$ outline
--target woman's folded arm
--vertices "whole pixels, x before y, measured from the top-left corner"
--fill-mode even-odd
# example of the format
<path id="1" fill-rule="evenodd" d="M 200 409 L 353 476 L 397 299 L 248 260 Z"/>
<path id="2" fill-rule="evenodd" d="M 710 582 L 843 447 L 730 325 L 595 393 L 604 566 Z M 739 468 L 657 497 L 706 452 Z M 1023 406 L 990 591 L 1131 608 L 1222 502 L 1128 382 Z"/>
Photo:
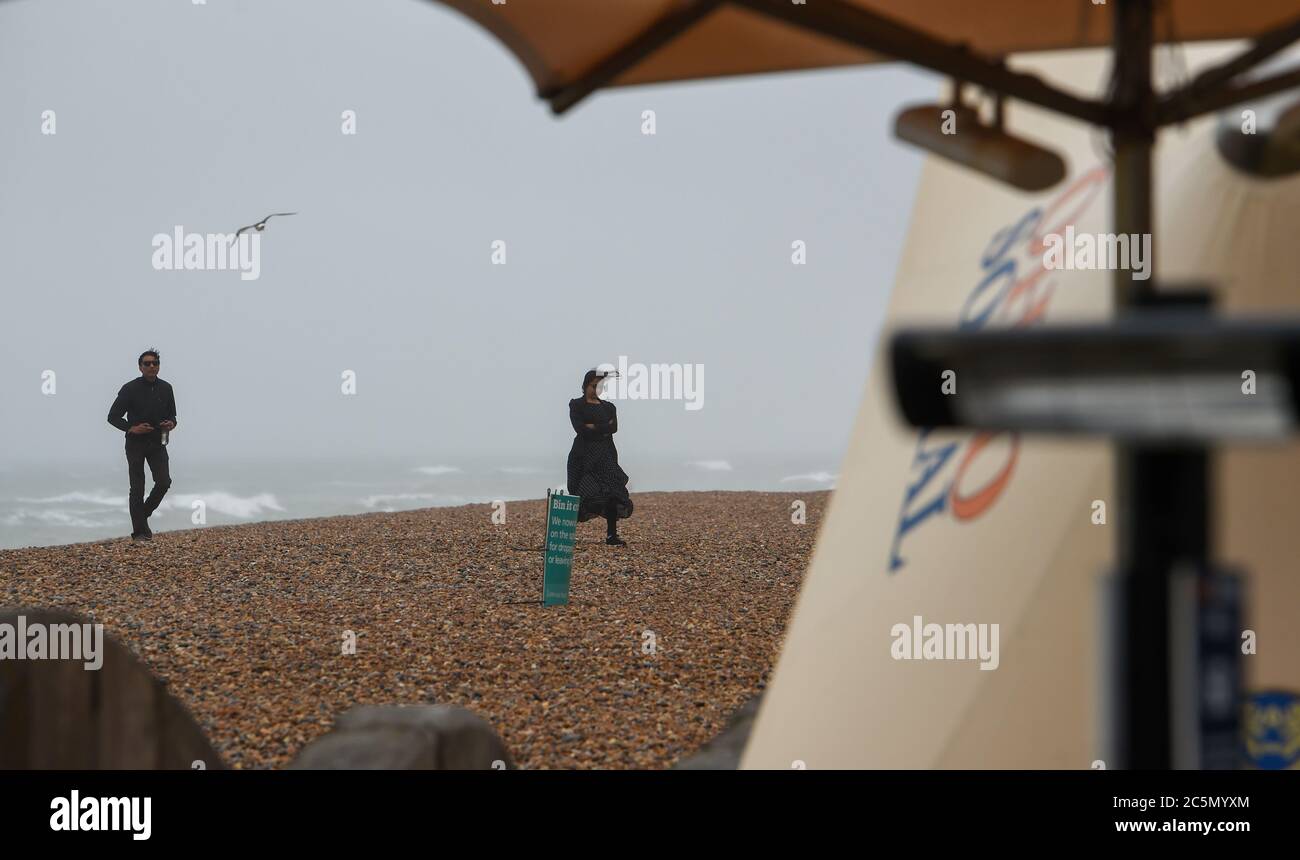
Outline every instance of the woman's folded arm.
<path id="1" fill-rule="evenodd" d="M 580 408 L 575 404 L 570 404 L 570 420 L 574 430 L 580 438 L 589 439 L 597 439 L 605 434 L 600 429 L 587 426 Z"/>

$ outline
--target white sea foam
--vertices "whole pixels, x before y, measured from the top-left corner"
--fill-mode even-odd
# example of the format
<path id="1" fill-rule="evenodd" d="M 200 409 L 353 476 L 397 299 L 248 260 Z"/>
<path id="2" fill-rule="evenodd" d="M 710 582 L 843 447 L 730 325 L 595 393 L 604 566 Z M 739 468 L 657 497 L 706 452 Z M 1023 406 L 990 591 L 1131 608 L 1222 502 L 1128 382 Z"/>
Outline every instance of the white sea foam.
<path id="1" fill-rule="evenodd" d="M 789 476 L 781 478 L 781 482 L 808 482 L 833 484 L 838 476 L 834 474 L 823 471 Z"/>
<path id="2" fill-rule="evenodd" d="M 55 510 L 38 510 L 9 514 L 0 519 L 0 525 L 7 527 L 17 527 L 39 525 L 81 528 L 97 528 L 110 525 L 112 521 L 90 518 L 78 512 Z"/>
<path id="3" fill-rule="evenodd" d="M 375 494 L 361 499 L 361 504 L 368 508 L 385 512 L 391 512 L 418 507 L 446 506 L 466 504 L 471 501 L 463 497 L 444 494 L 416 493 L 395 493 L 391 494 Z M 413 504 L 420 502 L 432 503 L 423 505 Z"/>
<path id="4" fill-rule="evenodd" d="M 265 493 L 244 497 L 222 491 L 214 491 L 209 493 L 171 494 L 164 498 L 161 508 L 191 511 L 194 501 L 201 500 L 209 512 L 214 512 L 242 519 L 250 519 L 269 511 L 285 511 L 273 494 Z"/>
<path id="5" fill-rule="evenodd" d="M 688 464 L 706 471 L 732 471 L 733 467 L 728 461 L 722 460 L 705 460 L 701 461 L 694 461 Z"/>
<path id="6" fill-rule="evenodd" d="M 104 492 L 94 491 L 74 491 L 54 496 L 38 498 L 30 497 L 18 497 L 16 501 L 27 504 L 61 504 L 84 503 L 118 508 L 127 506 L 127 495 L 111 495 Z"/>
<path id="7" fill-rule="evenodd" d="M 15 501 L 29 505 L 65 505 L 63 510 L 24 511 L 6 518 L 4 523 L 12 526 L 14 517 L 27 517 L 52 524 L 65 524 L 83 526 L 103 525 L 103 521 L 93 521 L 76 515 L 93 513 L 95 509 L 85 510 L 86 505 L 123 510 L 128 509 L 128 498 L 124 495 L 116 496 L 96 491 L 75 491 L 48 497 L 19 497 Z M 223 491 L 214 491 L 206 493 L 168 494 L 160 506 L 161 510 L 191 509 L 193 501 L 202 500 L 209 511 L 244 519 L 252 518 L 266 511 L 285 511 L 273 494 L 265 493 L 245 497 Z"/>

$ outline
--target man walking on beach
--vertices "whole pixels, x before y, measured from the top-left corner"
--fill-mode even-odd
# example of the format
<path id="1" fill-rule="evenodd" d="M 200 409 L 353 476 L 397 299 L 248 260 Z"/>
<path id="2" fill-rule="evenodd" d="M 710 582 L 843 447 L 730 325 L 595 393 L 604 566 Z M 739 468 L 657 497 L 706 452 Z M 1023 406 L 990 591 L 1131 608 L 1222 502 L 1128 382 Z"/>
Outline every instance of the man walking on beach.
<path id="1" fill-rule="evenodd" d="M 110 424 L 126 433 L 125 445 L 130 485 L 129 505 L 133 528 L 131 540 L 152 540 L 152 534 L 147 521 L 159 505 L 171 484 L 165 436 L 176 426 L 176 408 L 173 390 L 169 383 L 159 378 L 160 356 L 157 350 L 149 349 L 139 356 L 138 365 L 142 375 L 122 385 L 106 419 Z M 144 465 L 147 460 L 154 483 L 148 498 L 144 498 Z"/>

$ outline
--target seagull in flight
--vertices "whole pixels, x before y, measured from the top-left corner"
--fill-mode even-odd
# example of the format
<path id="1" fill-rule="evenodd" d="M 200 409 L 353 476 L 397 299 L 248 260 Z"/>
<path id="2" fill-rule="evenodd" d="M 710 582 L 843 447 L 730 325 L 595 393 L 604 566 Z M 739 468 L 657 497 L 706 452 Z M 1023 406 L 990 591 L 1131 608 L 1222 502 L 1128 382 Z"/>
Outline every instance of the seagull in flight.
<path id="1" fill-rule="evenodd" d="M 237 242 L 240 235 L 246 231 L 255 229 L 259 233 L 265 230 L 267 222 L 274 217 L 296 215 L 296 212 L 289 212 L 285 213 L 273 213 L 267 216 L 260 221 L 248 226 L 241 227 L 234 235 L 232 243 Z"/>

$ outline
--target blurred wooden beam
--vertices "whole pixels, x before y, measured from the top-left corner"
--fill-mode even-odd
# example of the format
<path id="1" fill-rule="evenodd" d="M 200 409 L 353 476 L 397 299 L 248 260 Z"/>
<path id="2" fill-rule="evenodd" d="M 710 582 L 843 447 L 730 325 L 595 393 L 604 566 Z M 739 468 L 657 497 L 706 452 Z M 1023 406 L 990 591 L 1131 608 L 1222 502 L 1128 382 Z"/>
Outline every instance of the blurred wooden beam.
<path id="1" fill-rule="evenodd" d="M 1237 94 L 1247 88 L 1229 86 L 1234 78 L 1274 56 L 1300 40 L 1300 17 L 1258 37 L 1251 47 L 1226 62 L 1202 71 L 1187 85 L 1168 94 L 1159 101 L 1158 110 L 1160 124 L 1179 122 L 1208 111 L 1238 103 Z M 1262 94 L 1270 94 L 1287 87 L 1286 77 L 1280 75 L 1259 83 L 1282 81 L 1273 89 L 1265 89 Z"/>
<path id="2" fill-rule="evenodd" d="M 813 3 L 797 5 L 785 0 L 733 0 L 739 5 L 802 29 L 844 42 L 1021 100 L 1096 125 L 1111 125 L 1111 109 L 1103 103 L 1080 98 L 1054 88 L 1035 76 L 1010 70 L 1000 62 L 979 56 L 964 46 L 947 43 L 864 8 L 838 0 L 817 0 Z"/>
<path id="3" fill-rule="evenodd" d="M 595 91 L 610 84 L 621 74 L 634 66 L 693 26 L 720 6 L 725 0 L 696 0 L 689 5 L 676 8 L 602 60 L 572 83 L 553 91 L 541 93 L 541 97 L 549 102 L 555 115 L 565 113 Z"/>
<path id="4" fill-rule="evenodd" d="M 1233 86 L 1225 86 L 1195 94 L 1178 91 L 1162 99 L 1157 106 L 1157 117 L 1160 125 L 1172 124 L 1238 104 L 1263 98 L 1293 88 L 1300 88 L 1300 67 L 1250 83 Z"/>

